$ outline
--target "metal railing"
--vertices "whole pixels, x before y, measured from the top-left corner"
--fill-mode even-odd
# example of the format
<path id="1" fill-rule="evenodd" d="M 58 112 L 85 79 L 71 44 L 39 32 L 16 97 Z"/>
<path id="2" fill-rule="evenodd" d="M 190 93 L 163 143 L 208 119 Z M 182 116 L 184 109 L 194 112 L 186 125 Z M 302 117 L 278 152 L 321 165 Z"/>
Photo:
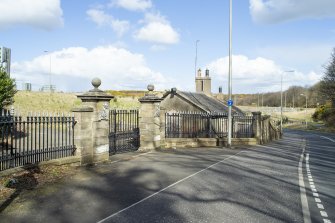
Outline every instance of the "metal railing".
<path id="1" fill-rule="evenodd" d="M 168 138 L 222 138 L 227 136 L 228 130 L 228 118 L 226 113 L 210 113 L 188 112 L 180 112 L 176 113 L 165 113 L 165 137 Z M 254 136 L 253 129 L 253 116 L 233 116 L 232 137 L 237 138 L 250 138 Z"/>
<path id="2" fill-rule="evenodd" d="M 139 110 L 110 110 L 109 127 L 109 150 L 110 154 L 120 153 L 124 152 L 137 150 L 139 147 Z"/>
<path id="3" fill-rule="evenodd" d="M 56 115 L 40 115 L 42 114 L 29 115 L 25 118 L 19 116 L 15 116 L 8 113 L 0 112 L 0 171 L 3 170 L 28 164 L 34 164 L 43 161 L 70 156 L 73 156 L 75 152 L 74 137 L 74 129 L 75 121 L 74 116 Z"/>

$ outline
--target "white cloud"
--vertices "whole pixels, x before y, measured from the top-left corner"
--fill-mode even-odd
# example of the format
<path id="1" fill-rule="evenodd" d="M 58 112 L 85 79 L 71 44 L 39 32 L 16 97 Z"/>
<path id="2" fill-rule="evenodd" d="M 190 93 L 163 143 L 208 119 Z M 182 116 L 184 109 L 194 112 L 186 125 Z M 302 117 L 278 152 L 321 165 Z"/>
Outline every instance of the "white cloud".
<path id="1" fill-rule="evenodd" d="M 293 73 L 285 73 L 281 67 L 273 61 L 268 59 L 259 57 L 255 59 L 249 59 L 248 57 L 241 55 L 233 55 L 233 91 L 239 93 L 265 92 L 268 91 L 279 91 L 280 87 L 281 75 L 283 75 L 283 88 L 285 89 L 293 85 L 305 86 L 306 85 L 312 85 L 319 81 L 321 76 L 312 71 L 306 74 L 296 71 Z M 228 74 L 229 57 L 223 57 L 225 58 L 220 58 L 208 64 L 207 66 L 211 74 L 214 78 L 218 79 L 220 83 L 226 82 L 227 84 Z"/>
<path id="2" fill-rule="evenodd" d="M 128 21 L 124 20 L 120 20 L 113 18 L 114 17 L 110 15 L 105 13 L 103 10 L 97 9 L 90 9 L 86 12 L 90 19 L 94 22 L 99 26 L 101 27 L 104 26 L 110 26 L 113 30 L 120 37 L 126 33 L 129 29 L 130 28 L 130 24 Z"/>
<path id="3" fill-rule="evenodd" d="M 83 89 L 83 85 L 87 85 L 93 77 L 97 76 L 103 81 L 103 89 L 125 89 L 129 88 L 144 89 L 149 82 L 154 84 L 159 89 L 164 89 L 166 84 L 170 81 L 160 73 L 154 71 L 147 66 L 144 56 L 140 54 L 135 54 L 127 50 L 109 45 L 97 47 L 90 50 L 82 47 L 73 47 L 60 50 L 47 55 L 46 54 L 36 57 L 30 61 L 18 62 L 13 63 L 12 68 L 13 77 L 26 82 L 30 82 L 36 85 L 40 86 L 44 84 L 48 84 L 50 55 L 51 57 L 51 70 L 53 83 L 56 83 L 58 89 L 65 90 L 79 90 L 84 91 L 89 89 Z"/>
<path id="4" fill-rule="evenodd" d="M 168 20 L 164 17 L 159 14 L 157 14 L 147 13 L 144 20 L 139 22 L 147 24 L 141 28 L 137 31 L 135 32 L 134 37 L 135 39 L 143 41 L 161 44 L 175 44 L 179 42 L 179 35 L 170 24 Z"/>
<path id="5" fill-rule="evenodd" d="M 268 24 L 277 23 L 298 19 L 307 18 L 312 18 L 335 17 L 335 0 L 279 0 L 250 0 L 250 10 L 253 20 L 258 23 Z"/>
<path id="6" fill-rule="evenodd" d="M 144 11 L 151 8 L 152 7 L 152 3 L 151 0 L 113 0 L 115 1 L 111 1 L 111 2 L 109 5 L 113 7 L 114 6 L 120 7 L 131 11 Z"/>
<path id="7" fill-rule="evenodd" d="M 63 26 L 62 9 L 61 10 L 60 0 L 34 0 L 33 2 L 30 0 L 0 0 L 0 28 L 8 28 L 18 26 L 29 26 L 47 30 L 49 30 Z"/>

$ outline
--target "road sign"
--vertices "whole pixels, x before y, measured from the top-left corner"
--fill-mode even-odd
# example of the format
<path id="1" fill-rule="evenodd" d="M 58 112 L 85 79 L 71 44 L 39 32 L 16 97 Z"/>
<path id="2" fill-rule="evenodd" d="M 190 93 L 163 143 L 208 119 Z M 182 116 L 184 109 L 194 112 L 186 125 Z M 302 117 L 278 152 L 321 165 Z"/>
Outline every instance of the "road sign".
<path id="1" fill-rule="evenodd" d="M 233 104 L 233 100 L 228 100 L 227 102 L 228 106 L 232 106 Z"/>

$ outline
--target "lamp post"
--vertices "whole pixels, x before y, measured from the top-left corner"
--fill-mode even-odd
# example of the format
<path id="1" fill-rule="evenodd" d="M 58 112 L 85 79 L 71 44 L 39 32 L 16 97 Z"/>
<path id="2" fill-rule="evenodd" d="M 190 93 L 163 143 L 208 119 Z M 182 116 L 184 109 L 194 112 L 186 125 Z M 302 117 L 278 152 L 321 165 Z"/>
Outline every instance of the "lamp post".
<path id="1" fill-rule="evenodd" d="M 306 101 L 305 110 L 305 117 L 306 115 L 305 122 L 305 127 L 307 130 L 307 95 L 303 94 L 300 94 L 300 95 L 305 97 Z"/>
<path id="2" fill-rule="evenodd" d="M 232 100 L 232 0 L 230 0 L 229 3 L 229 66 L 228 85 L 228 100 L 231 104 Z M 228 102 L 228 140 L 227 145 L 229 149 L 231 147 L 232 129 L 232 103 L 230 106 Z"/>
<path id="3" fill-rule="evenodd" d="M 195 42 L 196 47 L 194 48 L 196 48 L 195 59 L 195 78 L 197 75 L 197 57 L 198 43 L 200 40 L 196 40 L 196 44 Z"/>
<path id="4" fill-rule="evenodd" d="M 52 92 L 51 77 L 51 54 L 49 54 L 49 84 L 50 92 Z M 43 52 L 48 53 L 50 52 L 46 50 Z"/>
<path id="5" fill-rule="evenodd" d="M 281 95 L 280 106 L 281 104 L 280 109 L 280 130 L 282 134 L 283 117 L 283 74 L 286 73 L 291 73 L 296 71 L 293 70 L 286 70 L 288 71 L 283 71 L 281 74 Z"/>

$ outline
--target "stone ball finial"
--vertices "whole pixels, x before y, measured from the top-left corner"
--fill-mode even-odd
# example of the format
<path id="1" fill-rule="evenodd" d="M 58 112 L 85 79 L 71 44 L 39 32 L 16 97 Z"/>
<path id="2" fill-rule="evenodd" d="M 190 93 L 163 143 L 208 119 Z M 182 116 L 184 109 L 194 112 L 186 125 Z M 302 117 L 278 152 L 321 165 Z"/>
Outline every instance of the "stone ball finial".
<path id="1" fill-rule="evenodd" d="M 148 91 L 153 91 L 154 89 L 154 85 L 153 84 L 149 84 L 147 87 Z"/>
<path id="2" fill-rule="evenodd" d="M 91 83 L 94 87 L 95 89 L 99 88 L 99 87 L 101 84 L 101 79 L 100 79 L 96 77 L 92 79 Z"/>

